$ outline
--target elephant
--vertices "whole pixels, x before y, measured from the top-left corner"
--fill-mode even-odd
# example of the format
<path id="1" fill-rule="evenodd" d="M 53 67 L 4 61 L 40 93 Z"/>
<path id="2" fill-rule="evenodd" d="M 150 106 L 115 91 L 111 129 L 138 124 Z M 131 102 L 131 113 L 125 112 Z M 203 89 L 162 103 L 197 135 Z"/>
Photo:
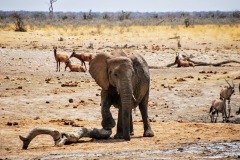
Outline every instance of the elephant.
<path id="1" fill-rule="evenodd" d="M 89 66 L 89 72 L 92 77 L 101 88 L 101 111 L 102 119 L 101 126 L 106 130 L 111 130 L 116 124 L 114 120 L 110 111 L 110 107 L 113 106 L 119 109 L 118 112 L 117 131 L 114 137 L 116 139 L 124 139 L 128 141 L 131 139 L 130 135 L 133 135 L 133 130 L 132 109 L 138 106 L 141 113 L 144 126 L 144 130 L 143 137 L 153 137 L 154 133 L 151 128 L 150 122 L 148 116 L 148 103 L 149 95 L 150 75 L 148 65 L 144 58 L 138 54 L 130 54 L 130 55 L 123 51 L 117 51 L 110 54 L 104 53 L 99 53 L 90 61 Z"/>

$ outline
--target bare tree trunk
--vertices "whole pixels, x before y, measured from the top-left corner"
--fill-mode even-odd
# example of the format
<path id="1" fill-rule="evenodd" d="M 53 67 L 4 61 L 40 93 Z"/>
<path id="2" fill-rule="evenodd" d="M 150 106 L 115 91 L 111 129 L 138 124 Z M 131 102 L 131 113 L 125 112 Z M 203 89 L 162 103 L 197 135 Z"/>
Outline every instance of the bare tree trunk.
<path id="1" fill-rule="evenodd" d="M 53 18 L 53 3 L 57 1 L 58 0 L 50 0 L 49 14 L 49 17 L 52 18 Z"/>

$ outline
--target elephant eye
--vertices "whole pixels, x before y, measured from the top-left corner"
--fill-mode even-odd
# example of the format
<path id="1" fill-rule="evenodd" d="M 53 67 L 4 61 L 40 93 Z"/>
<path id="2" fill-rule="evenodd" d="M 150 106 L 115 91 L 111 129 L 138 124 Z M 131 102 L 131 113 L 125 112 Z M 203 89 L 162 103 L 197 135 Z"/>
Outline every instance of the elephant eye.
<path id="1" fill-rule="evenodd" d="M 118 74 L 116 73 L 114 73 L 114 76 L 118 77 Z"/>

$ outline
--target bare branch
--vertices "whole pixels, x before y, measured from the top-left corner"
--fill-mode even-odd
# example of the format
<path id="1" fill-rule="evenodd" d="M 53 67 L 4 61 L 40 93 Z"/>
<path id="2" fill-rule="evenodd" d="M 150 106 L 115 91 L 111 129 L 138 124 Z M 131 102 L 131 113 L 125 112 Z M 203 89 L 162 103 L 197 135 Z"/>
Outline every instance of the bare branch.
<path id="1" fill-rule="evenodd" d="M 53 18 L 53 3 L 57 2 L 57 0 L 50 0 L 49 14 L 50 18 Z"/>

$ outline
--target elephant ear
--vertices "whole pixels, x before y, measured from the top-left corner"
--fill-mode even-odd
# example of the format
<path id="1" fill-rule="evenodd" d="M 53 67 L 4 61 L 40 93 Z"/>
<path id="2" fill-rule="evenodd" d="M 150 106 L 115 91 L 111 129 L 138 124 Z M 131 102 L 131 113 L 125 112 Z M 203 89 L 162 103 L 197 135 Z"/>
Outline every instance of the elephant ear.
<path id="1" fill-rule="evenodd" d="M 99 86 L 104 89 L 107 90 L 109 86 L 108 71 L 108 66 L 107 61 L 110 57 L 110 55 L 104 54 L 98 54 L 90 61 L 89 66 L 89 72 Z"/>

